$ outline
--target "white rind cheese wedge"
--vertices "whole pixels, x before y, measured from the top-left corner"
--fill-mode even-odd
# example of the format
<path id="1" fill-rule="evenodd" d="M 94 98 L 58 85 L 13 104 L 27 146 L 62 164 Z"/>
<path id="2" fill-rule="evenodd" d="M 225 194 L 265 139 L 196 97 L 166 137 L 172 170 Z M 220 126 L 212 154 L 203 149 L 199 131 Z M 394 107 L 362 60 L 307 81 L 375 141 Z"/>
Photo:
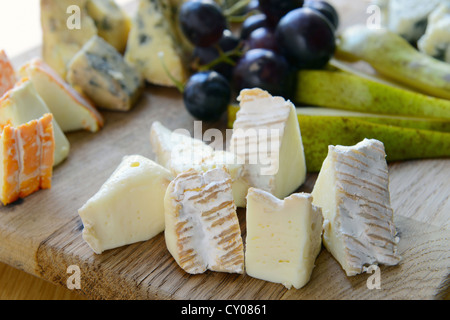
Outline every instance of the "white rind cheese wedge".
<path id="1" fill-rule="evenodd" d="M 216 168 L 225 167 L 231 176 L 232 180 L 232 190 L 235 203 L 237 207 L 245 207 L 248 185 L 242 177 L 243 169 L 243 164 L 240 164 L 235 155 L 229 152 L 221 150 L 216 150 L 202 141 L 183 134 L 170 130 L 157 121 L 152 124 L 150 135 L 150 140 L 153 150 L 156 155 L 156 161 L 171 171 L 175 176 L 190 169 L 202 171 L 207 171 Z"/>
<path id="2" fill-rule="evenodd" d="M 171 173 L 161 166 L 142 156 L 132 155 L 124 158 L 118 167 L 95 195 L 86 202 L 78 211 L 84 226 L 82 236 L 95 253 L 100 254 L 106 250 L 150 239 L 164 230 L 164 198 L 166 189 L 172 178 Z"/>
<path id="3" fill-rule="evenodd" d="M 85 43 L 81 50 L 75 55 L 68 65 L 67 79 L 68 83 L 75 87 L 80 88 L 87 97 L 94 102 L 97 107 L 110 110 L 125 111 L 129 110 L 134 106 L 141 94 L 143 86 L 143 81 L 139 72 L 125 62 L 122 56 L 114 47 L 98 36 L 94 36 L 89 41 Z"/>
<path id="4" fill-rule="evenodd" d="M 385 158 L 386 156 L 384 146 L 380 141 L 372 139 L 366 139 L 354 146 L 329 146 L 328 155 L 324 162 L 312 192 L 313 204 L 322 208 L 323 215 L 325 220 L 324 225 L 323 243 L 328 250 L 340 264 L 349 277 L 363 272 L 365 266 L 378 264 L 391 265 L 399 264 L 400 258 L 397 253 L 397 246 L 398 240 L 393 220 L 393 212 L 390 201 L 388 167 Z"/>
<path id="5" fill-rule="evenodd" d="M 162 60 L 172 76 L 183 84 L 187 78 L 186 63 L 183 58 L 185 52 L 182 46 L 183 41 L 180 36 L 179 30 L 174 24 L 177 20 L 178 4 L 172 1 L 162 0 L 140 0 L 136 15 L 132 22 L 132 26 L 129 35 L 125 56 L 126 61 L 142 72 L 143 76 L 149 83 L 166 86 L 174 86 L 173 81 L 166 71 L 162 62 Z"/>
<path id="6" fill-rule="evenodd" d="M 190 170 L 179 175 L 170 183 L 165 196 L 165 237 L 168 250 L 181 268 L 191 274 L 203 273 L 207 270 L 232 273 L 244 273 L 244 258 L 243 245 L 239 223 L 231 190 L 231 179 L 228 173 L 222 169 L 214 169 L 206 172 L 198 172 L 194 170 Z"/>
<path id="7" fill-rule="evenodd" d="M 247 197 L 247 205 L 246 224 L 247 228 L 245 258 L 246 273 L 255 278 L 282 284 L 289 290 L 292 286 L 298 290 L 308 283 L 315 265 L 315 261 L 321 249 L 321 242 L 323 217 L 320 209 L 312 204 L 312 198 L 310 194 L 300 193 L 293 194 L 283 200 L 278 199 L 269 193 L 260 189 L 250 188 Z"/>
<path id="8" fill-rule="evenodd" d="M 80 130 L 87 130 L 91 132 L 96 132 L 100 130 L 104 123 L 102 115 L 98 112 L 93 104 L 82 96 L 74 89 L 70 86 L 52 69 L 43 61 L 36 57 L 24 65 L 20 69 L 20 74 L 24 77 L 28 77 L 32 82 L 36 90 L 54 116 L 58 124 L 64 132 Z"/>
<path id="9" fill-rule="evenodd" d="M 38 94 L 30 79 L 23 78 L 21 81 L 16 84 L 14 88 L 8 91 L 0 100 L 0 128 L 8 124 L 9 124 L 15 127 L 33 120 L 41 118 L 43 115 L 51 112 L 43 100 Z M 70 143 L 57 122 L 53 118 L 52 122 L 55 142 L 54 159 L 54 167 L 67 158 L 70 150 Z"/>
<path id="10" fill-rule="evenodd" d="M 238 99 L 241 107 L 237 113 L 230 144 L 230 151 L 236 155 L 241 163 L 245 163 L 244 176 L 250 186 L 267 191 L 282 199 L 298 189 L 305 181 L 307 172 L 304 152 L 300 129 L 294 104 L 280 97 L 273 97 L 267 92 L 257 88 L 242 90 Z"/>

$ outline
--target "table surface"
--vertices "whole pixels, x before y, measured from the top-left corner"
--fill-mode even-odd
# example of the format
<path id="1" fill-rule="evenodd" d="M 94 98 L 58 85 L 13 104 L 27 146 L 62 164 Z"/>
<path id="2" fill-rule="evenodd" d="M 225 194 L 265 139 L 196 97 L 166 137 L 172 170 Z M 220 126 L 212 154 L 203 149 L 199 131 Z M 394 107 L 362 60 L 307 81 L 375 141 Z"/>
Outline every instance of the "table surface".
<path id="1" fill-rule="evenodd" d="M 20 300 L 24 299 L 37 300 L 42 299 L 49 300 L 73 300 L 86 299 L 86 297 L 79 295 L 76 291 L 72 291 L 62 286 L 58 286 L 37 277 L 16 269 L 6 264 L 0 263 L 0 299 L 5 300 Z M 338 10 L 351 10 L 350 1 L 346 0 L 332 0 L 337 6 Z M 427 217 L 416 216 L 415 219 L 419 220 L 423 220 Z M 448 293 L 445 299 L 450 299 L 450 293 Z M 442 219 L 435 219 L 437 220 L 445 221 L 444 217 L 439 217 Z M 367 0 L 363 2 L 369 3 Z"/>

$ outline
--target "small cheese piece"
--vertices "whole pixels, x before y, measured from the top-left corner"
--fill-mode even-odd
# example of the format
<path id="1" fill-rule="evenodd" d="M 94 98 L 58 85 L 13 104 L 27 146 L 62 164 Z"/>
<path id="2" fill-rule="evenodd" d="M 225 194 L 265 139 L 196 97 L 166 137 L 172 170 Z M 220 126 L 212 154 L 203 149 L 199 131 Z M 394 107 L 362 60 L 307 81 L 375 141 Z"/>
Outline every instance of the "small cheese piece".
<path id="1" fill-rule="evenodd" d="M 443 4 L 436 8 L 428 17 L 428 25 L 425 33 L 419 40 L 417 44 L 419 50 L 424 53 L 437 59 L 450 63 L 450 1 L 449 3 Z"/>
<path id="2" fill-rule="evenodd" d="M 289 290 L 292 286 L 298 290 L 308 283 L 315 265 L 315 261 L 321 249 L 322 224 L 323 220 L 321 209 L 313 205 L 311 194 L 297 193 L 291 195 L 283 200 L 279 199 L 267 192 L 259 189 L 250 188 L 247 197 L 247 205 L 246 222 L 247 230 L 245 248 L 245 263 L 246 273 L 255 278 L 282 284 Z"/>
<path id="3" fill-rule="evenodd" d="M 0 98 L 4 94 L 9 90 L 13 88 L 15 83 L 16 83 L 16 78 L 15 71 L 11 63 L 4 50 L 0 50 Z"/>
<path id="4" fill-rule="evenodd" d="M 301 133 L 294 105 L 280 97 L 273 97 L 267 92 L 260 89 L 243 89 L 238 98 L 241 107 L 237 113 L 230 144 L 230 151 L 236 154 L 241 163 L 245 163 L 245 170 L 244 177 L 248 182 L 249 186 L 265 190 L 282 199 L 299 188 L 304 182 L 306 178 L 306 165 Z"/>
<path id="5" fill-rule="evenodd" d="M 171 131 L 156 120 L 151 126 L 150 140 L 153 150 L 156 155 L 156 161 L 171 171 L 175 176 L 190 169 L 194 169 L 198 171 L 207 171 L 216 168 L 225 167 L 231 176 L 232 180 L 232 190 L 235 203 L 237 207 L 245 207 L 246 202 L 245 198 L 248 190 L 248 185 L 242 176 L 243 172 L 243 166 L 238 160 L 234 154 L 223 150 L 216 150 L 202 141 L 191 137 L 180 132 Z"/>
<path id="6" fill-rule="evenodd" d="M 141 76 L 134 68 L 126 63 L 119 52 L 100 37 L 94 35 L 74 57 L 70 62 L 68 66 L 67 80 L 71 85 L 79 88 L 94 102 L 97 107 L 111 110 L 124 111 L 130 110 L 134 105 L 140 96 L 143 83 Z"/>
<path id="7" fill-rule="evenodd" d="M 102 115 L 96 109 L 93 104 L 82 96 L 70 86 L 40 58 L 35 58 L 30 61 L 21 67 L 19 72 L 24 77 L 28 77 L 32 82 L 38 94 L 42 98 L 53 115 L 58 124 L 64 132 L 74 131 L 83 129 L 92 132 L 97 132 L 103 126 L 104 122 Z"/>
<path id="8" fill-rule="evenodd" d="M 43 50 L 42 54 L 44 61 L 48 64 L 63 78 L 65 78 L 67 64 L 72 58 L 91 37 L 97 34 L 97 29 L 93 19 L 87 14 L 86 5 L 89 0 L 80 0 L 75 2 L 72 0 L 41 0 L 41 22 L 43 38 Z"/>
<path id="9" fill-rule="evenodd" d="M 100 254 L 106 250 L 150 239 L 164 230 L 164 198 L 166 190 L 172 178 L 171 173 L 160 165 L 140 155 L 125 156 L 118 167 L 95 195 L 86 202 L 78 211 L 84 226 L 82 237 L 96 254 Z"/>
<path id="10" fill-rule="evenodd" d="M 206 172 L 198 172 L 193 169 L 180 174 L 173 180 L 166 191 L 165 202 L 165 237 L 168 250 L 182 269 L 191 274 L 203 273 L 207 270 L 232 273 L 244 273 L 244 256 L 241 232 L 231 189 L 231 179 L 228 173 L 222 169 L 213 169 Z"/>
<path id="11" fill-rule="evenodd" d="M 178 5 L 175 5 L 168 1 L 164 0 L 156 0 L 152 1 L 144 0 L 140 0 L 136 15 L 132 22 L 132 26 L 129 35 L 125 56 L 126 61 L 142 72 L 144 77 L 149 83 L 166 86 L 174 86 L 171 76 L 183 84 L 187 79 L 186 62 L 183 58 L 185 52 L 182 46 L 183 41 L 180 37 L 176 26 L 177 20 Z"/>
<path id="12" fill-rule="evenodd" d="M 89 0 L 86 8 L 88 14 L 94 21 L 98 31 L 98 35 L 104 39 L 118 51 L 122 53 L 125 51 L 131 22 L 126 13 L 118 6 L 114 0 Z"/>
<path id="13" fill-rule="evenodd" d="M 54 140 L 51 114 L 45 114 L 44 116 L 21 125 L 16 128 L 8 124 L 4 127 L 0 137 L 0 185 L 1 183 L 0 201 L 5 205 L 27 196 L 41 189 L 47 189 L 51 188 L 52 173 L 54 149 Z"/>
<path id="14" fill-rule="evenodd" d="M 1 128 L 9 124 L 15 127 L 41 117 L 45 114 L 51 112 L 45 103 L 36 91 L 31 81 L 26 78 L 22 78 L 19 82 L 0 99 L 0 128 Z M 52 123 L 54 134 L 55 143 L 54 156 L 54 166 L 58 165 L 68 156 L 70 148 L 70 144 L 57 122 L 53 118 Z"/>
<path id="15" fill-rule="evenodd" d="M 441 0 L 430 0 L 426 1 L 418 0 L 389 0 L 388 13 L 389 17 L 388 28 L 392 31 L 400 35 L 410 42 L 415 44 L 426 31 L 428 15 L 443 1 Z"/>
<path id="16" fill-rule="evenodd" d="M 378 264 L 395 265 L 401 260 L 397 253 L 397 243 L 396 232 L 393 220 L 393 212 L 390 202 L 388 167 L 385 158 L 386 156 L 384 146 L 380 141 L 372 139 L 366 139 L 354 146 L 329 146 L 329 152 L 324 162 L 312 192 L 313 204 L 322 208 L 323 215 L 325 220 L 324 225 L 323 243 L 328 250 L 340 264 L 349 277 L 363 272 L 365 266 Z"/>

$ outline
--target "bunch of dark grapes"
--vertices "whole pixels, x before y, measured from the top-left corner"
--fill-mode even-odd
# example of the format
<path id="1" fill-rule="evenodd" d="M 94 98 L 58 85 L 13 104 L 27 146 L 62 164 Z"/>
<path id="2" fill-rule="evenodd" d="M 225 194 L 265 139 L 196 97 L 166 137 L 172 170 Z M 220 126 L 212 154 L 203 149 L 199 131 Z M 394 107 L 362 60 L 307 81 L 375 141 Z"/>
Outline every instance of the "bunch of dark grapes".
<path id="1" fill-rule="evenodd" d="M 273 95 L 280 95 L 286 98 L 292 98 L 296 85 L 296 75 L 300 69 L 322 69 L 334 55 L 336 43 L 335 35 L 339 22 L 339 17 L 334 7 L 327 2 L 316 0 L 267 0 L 251 1 L 242 14 L 247 15 L 241 26 L 238 36 L 229 30 L 228 19 L 221 8 L 212 0 L 190 0 L 182 5 L 179 14 L 179 22 L 183 33 L 194 46 L 192 70 L 193 74 L 184 87 L 183 96 L 187 110 L 198 119 L 208 121 L 218 120 L 226 110 L 233 94 L 243 89 L 257 87 L 268 91 Z"/>

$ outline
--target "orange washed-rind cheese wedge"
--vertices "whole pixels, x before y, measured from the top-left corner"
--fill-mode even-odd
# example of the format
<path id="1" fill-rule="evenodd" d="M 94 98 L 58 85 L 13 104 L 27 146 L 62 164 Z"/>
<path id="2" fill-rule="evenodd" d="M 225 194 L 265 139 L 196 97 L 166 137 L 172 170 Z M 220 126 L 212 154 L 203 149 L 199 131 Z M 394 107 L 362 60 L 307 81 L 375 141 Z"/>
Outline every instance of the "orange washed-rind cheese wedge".
<path id="1" fill-rule="evenodd" d="M 14 87 L 15 81 L 16 83 L 16 78 L 15 71 L 13 67 L 4 50 L 0 50 L 0 97 L 4 95 L 7 91 Z"/>
<path id="2" fill-rule="evenodd" d="M 38 119 L 30 121 L 17 127 L 6 125 L 3 130 L 0 136 L 0 201 L 5 205 L 12 203 L 20 198 L 24 198 L 40 189 L 47 189 L 51 188 L 51 183 L 53 168 L 55 142 L 53 133 L 52 114 L 48 113 Z"/>

